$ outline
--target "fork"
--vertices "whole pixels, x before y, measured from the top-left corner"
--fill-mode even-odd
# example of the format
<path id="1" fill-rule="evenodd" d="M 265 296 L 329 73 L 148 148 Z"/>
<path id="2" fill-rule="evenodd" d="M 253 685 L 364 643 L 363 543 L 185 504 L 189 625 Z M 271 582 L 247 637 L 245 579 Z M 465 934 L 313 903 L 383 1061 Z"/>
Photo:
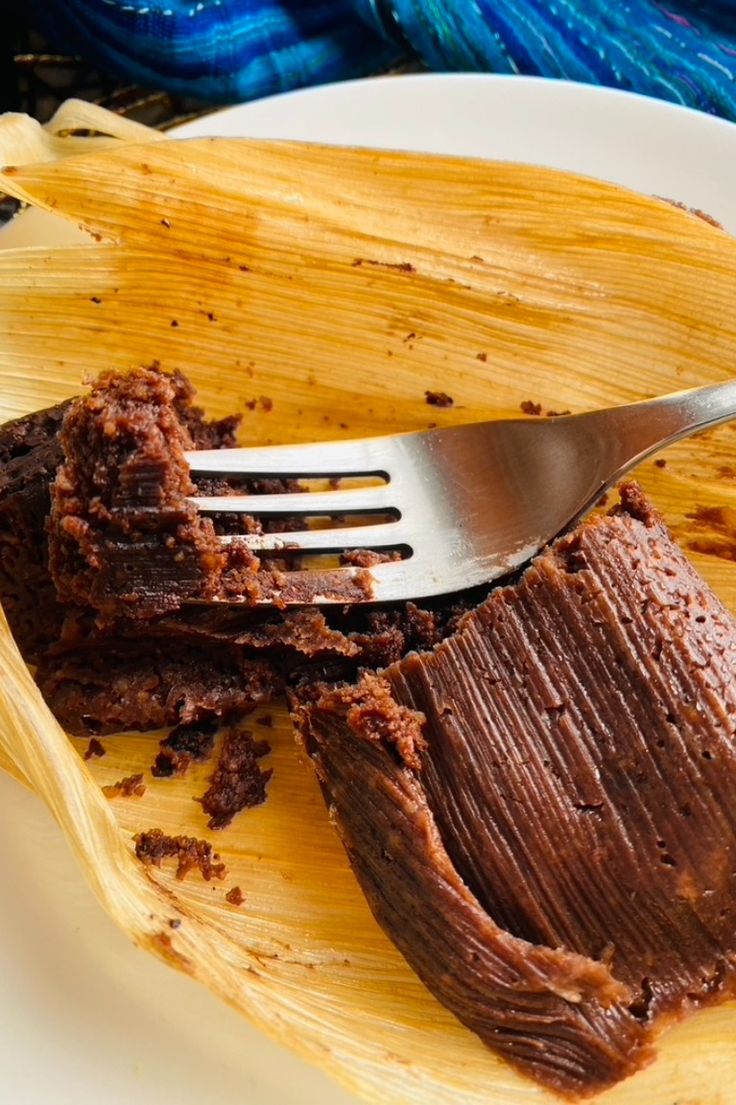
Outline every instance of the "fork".
<path id="1" fill-rule="evenodd" d="M 370 566 L 370 584 L 355 590 L 354 602 L 394 602 L 448 594 L 492 581 L 518 569 L 551 540 L 586 515 L 605 492 L 631 468 L 668 444 L 736 417 L 736 380 L 575 415 L 480 422 L 420 432 L 332 442 L 194 451 L 185 454 L 193 476 L 318 478 L 375 477 L 383 480 L 379 485 L 284 493 L 192 497 L 201 513 L 233 512 L 264 517 L 295 515 L 305 518 L 303 530 L 221 537 L 222 542 L 241 541 L 259 555 L 286 557 L 353 550 L 400 551 L 401 558 Z M 302 569 L 283 572 L 282 584 L 262 602 L 267 604 L 344 603 L 351 584 L 366 579 L 366 568 L 347 566 L 317 573 Z M 338 519 L 334 528 L 309 528 L 306 520 L 320 515 Z M 343 516 L 357 516 L 357 525 L 339 524 Z"/>

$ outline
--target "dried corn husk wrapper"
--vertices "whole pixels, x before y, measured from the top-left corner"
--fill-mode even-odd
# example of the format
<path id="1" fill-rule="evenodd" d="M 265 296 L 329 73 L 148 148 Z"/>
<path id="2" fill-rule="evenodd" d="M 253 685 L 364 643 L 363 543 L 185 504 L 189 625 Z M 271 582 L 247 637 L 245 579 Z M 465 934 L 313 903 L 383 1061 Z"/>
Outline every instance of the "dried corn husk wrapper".
<path id="1" fill-rule="evenodd" d="M 456 159 L 245 140 L 170 140 L 85 105 L 70 103 L 45 130 L 22 116 L 0 121 L 0 189 L 66 222 L 58 245 L 0 250 L 0 417 L 11 418 L 79 392 L 84 375 L 157 361 L 190 374 L 209 413 L 245 412 L 243 438 L 251 443 L 365 435 L 516 413 L 527 398 L 550 410 L 581 410 L 726 378 L 736 366 L 736 243 L 725 232 L 660 200 L 550 170 Z M 134 940 L 203 982 L 276 1038 L 298 1050 L 370 1102 L 472 1105 L 552 1104 L 556 1097 L 513 1072 L 431 998 L 375 924 L 355 884 L 283 707 L 275 708 L 270 798 L 213 839 L 230 875 L 219 893 L 193 874 L 179 882 L 170 868 L 143 867 L 133 856 L 132 834 L 150 827 L 212 839 L 194 795 L 203 793 L 211 767 L 194 765 L 181 779 L 158 781 L 149 776 L 157 739 L 133 734 L 106 739 L 107 757 L 87 763 L 51 717 L 4 624 L 0 631 L 0 753 L 3 763 L 46 799 L 105 908 Z M 648 463 L 638 475 L 710 583 L 736 611 L 734 443 L 733 426 L 671 448 L 665 470 Z M 736 1083 L 735 1009 L 721 1005 L 666 1033 L 657 1063 L 599 1098 L 612 1105 L 722 1102 Z M 140 799 L 108 801 L 100 787 L 135 771 L 146 773 L 147 793 Z M 687 516 L 715 503 L 725 507 L 719 531 Z M 426 405 L 426 391 L 449 392 L 455 406 L 441 409 Z M 246 905 L 235 910 L 223 896 L 233 883 L 244 888 Z"/>

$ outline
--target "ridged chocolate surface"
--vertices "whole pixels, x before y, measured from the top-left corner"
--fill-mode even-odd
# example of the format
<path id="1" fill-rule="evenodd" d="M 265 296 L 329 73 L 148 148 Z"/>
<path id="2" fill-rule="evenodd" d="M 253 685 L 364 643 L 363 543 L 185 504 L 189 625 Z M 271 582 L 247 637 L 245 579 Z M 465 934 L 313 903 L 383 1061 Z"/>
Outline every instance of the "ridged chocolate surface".
<path id="1" fill-rule="evenodd" d="M 517 586 L 498 590 L 431 653 L 413 654 L 356 688 L 329 692 L 304 715 L 316 762 L 354 868 L 377 917 L 431 990 L 481 1037 L 537 1078 L 572 1095 L 593 1092 L 634 1071 L 648 1058 L 659 1018 L 734 993 L 736 974 L 736 626 L 633 487 L 623 491 L 624 509 L 585 525 L 536 560 Z"/>

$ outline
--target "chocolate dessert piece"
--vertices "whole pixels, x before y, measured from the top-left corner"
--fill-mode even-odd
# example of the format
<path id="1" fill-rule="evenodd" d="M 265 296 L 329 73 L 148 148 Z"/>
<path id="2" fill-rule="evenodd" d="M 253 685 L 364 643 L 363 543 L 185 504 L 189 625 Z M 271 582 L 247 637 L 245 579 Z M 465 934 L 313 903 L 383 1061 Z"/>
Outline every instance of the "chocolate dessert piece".
<path id="1" fill-rule="evenodd" d="M 218 539 L 212 519 L 201 514 L 189 498 L 197 492 L 183 454 L 195 445 L 182 412 L 192 405 L 193 389 L 181 375 L 167 376 L 155 367 L 126 375 L 110 374 L 101 377 L 88 395 L 73 402 L 65 414 L 59 436 L 64 457 L 52 486 L 49 525 L 49 567 L 60 601 L 93 607 L 103 616 L 151 617 L 177 608 L 188 599 L 208 599 L 221 592 L 226 574 L 237 574 L 239 591 L 246 597 L 259 591 L 250 578 L 258 568 L 258 559 L 243 546 L 225 547 Z"/>
<path id="2" fill-rule="evenodd" d="M 93 637 L 82 647 L 58 654 L 53 650 L 40 658 L 35 679 L 58 720 L 70 733 L 104 735 L 131 729 L 146 730 L 241 716 L 267 700 L 283 685 L 271 663 L 249 659 L 241 649 L 218 643 L 196 647 L 143 637 L 119 644 L 107 637 L 98 640 Z"/>
<path id="3" fill-rule="evenodd" d="M 49 486 L 63 455 L 58 436 L 66 405 L 61 405 L 0 426 L 0 598 L 12 632 L 25 658 L 34 663 L 47 643 L 58 637 L 64 614 L 48 571 L 48 551 L 45 528 L 50 506 Z"/>
<path id="4" fill-rule="evenodd" d="M 94 734 L 235 719 L 269 698 L 287 682 L 314 679 L 313 671 L 347 679 L 363 664 L 388 664 L 412 647 L 428 647 L 439 639 L 452 614 L 422 612 L 412 606 L 385 613 L 330 611 L 329 618 L 321 610 L 180 605 L 190 587 L 216 588 L 220 562 L 206 560 L 215 534 L 238 526 L 255 529 L 257 522 L 236 515 L 192 520 L 187 499 L 190 482 L 180 453 L 186 447 L 214 449 L 234 445 L 237 416 L 210 422 L 193 402 L 193 389 L 178 373 L 168 377 L 154 366 L 124 376 L 106 376 L 88 396 L 0 427 L 0 599 L 24 658 L 37 665 L 36 678 L 50 707 L 70 733 Z M 274 480 L 241 481 L 240 486 L 214 479 L 196 485 L 200 494 L 271 493 L 297 486 Z M 181 569 L 167 541 L 184 538 L 184 565 Z M 49 518 L 52 484 L 54 505 L 50 536 L 53 570 L 63 601 L 49 573 Z M 219 575 L 223 586 L 238 584 L 228 568 Z M 302 526 L 301 519 L 278 519 L 279 527 Z M 271 563 L 265 568 L 272 581 L 279 565 Z M 246 584 L 254 587 L 255 575 L 246 567 Z"/>
<path id="5" fill-rule="evenodd" d="M 229 904 L 237 907 L 243 904 L 245 900 L 245 896 L 240 886 L 235 885 L 224 895 Z"/>
<path id="6" fill-rule="evenodd" d="M 119 780 L 112 784 L 102 786 L 103 793 L 110 799 L 114 799 L 120 797 L 128 798 L 133 797 L 141 797 L 145 794 L 146 788 L 143 779 L 143 773 L 135 773 Z"/>
<path id="7" fill-rule="evenodd" d="M 731 743 L 736 712 L 736 627 L 633 486 L 623 489 L 621 505 L 554 544 L 512 585 L 419 607 L 280 610 L 251 606 L 188 606 L 181 601 L 232 586 L 263 594 L 263 576 L 275 581 L 280 564 L 230 560 L 217 542 L 217 532 L 258 525 L 253 519 L 193 517 L 187 501 L 193 487 L 180 454 L 191 445 L 212 448 L 233 444 L 236 419 L 207 423 L 186 382 L 152 368 L 124 378 L 110 376 L 85 399 L 0 427 L 0 600 L 50 707 L 72 732 L 88 734 L 179 726 L 160 750 L 162 775 L 210 752 L 210 730 L 287 691 L 350 859 L 375 915 L 430 989 L 480 1037 L 534 1077 L 565 1094 L 583 1095 L 605 1088 L 647 1062 L 664 1020 L 736 992 L 736 754 Z M 266 779 L 250 736 L 226 743 L 205 801 L 212 825 L 222 825 L 244 803 L 263 796 Z M 142 862 L 176 858 L 180 877 L 197 865 L 206 877 L 225 877 L 207 842 L 150 831 L 136 838 Z M 171 581 L 169 554 L 182 542 L 181 573 Z M 212 481 L 195 489 L 218 494 L 240 489 Z"/>
<path id="8" fill-rule="evenodd" d="M 254 741 L 252 732 L 232 726 L 225 732 L 219 758 L 208 788 L 200 800 L 204 811 L 209 816 L 208 829 L 224 829 L 239 811 L 261 804 L 266 799 L 266 785 L 272 774 L 272 769 L 262 769 L 258 761 L 271 751 L 268 741 Z"/>
<path id="9" fill-rule="evenodd" d="M 235 600 L 249 606 L 263 600 L 283 605 L 286 600 L 308 602 L 318 593 L 353 602 L 369 595 L 371 573 L 360 569 L 346 579 L 327 572 L 285 572 L 286 562 L 277 558 L 259 559 L 237 535 L 262 531 L 261 523 L 237 513 L 211 516 L 201 512 L 190 498 L 198 493 L 230 494 L 238 489 L 256 492 L 284 489 L 284 481 L 212 480 L 193 482 L 184 453 L 203 442 L 191 433 L 191 423 L 206 427 L 199 411 L 192 412 L 193 387 L 179 374 L 168 375 L 154 367 L 127 374 L 111 373 L 101 376 L 88 395 L 72 401 L 64 415 L 59 436 L 64 457 L 51 487 L 51 509 L 48 522 L 50 570 L 60 601 L 96 609 L 100 625 L 126 617 L 141 620 L 178 610 L 186 601 Z M 217 534 L 229 533 L 232 541 L 223 543 Z M 215 447 L 222 435 L 214 433 Z"/>
<path id="10" fill-rule="evenodd" d="M 214 878 L 221 880 L 227 876 L 227 867 L 208 841 L 182 835 L 174 837 L 166 834 L 158 827 L 135 834 L 135 855 L 143 864 L 160 867 L 165 859 L 173 858 L 177 861 L 176 878 L 182 880 L 191 871 L 197 868 L 205 881 L 210 881 Z"/>
<path id="11" fill-rule="evenodd" d="M 295 710 L 350 860 L 376 917 L 429 988 L 469 1027 L 523 1070 L 563 1093 L 582 1096 L 602 1089 L 647 1063 L 656 1033 L 667 1019 L 736 993 L 736 623 L 677 548 L 636 487 L 628 486 L 613 513 L 588 522 L 541 554 L 516 585 L 498 589 L 431 652 L 407 656 L 378 675 L 367 674 L 355 685 L 324 689 Z"/>
<path id="12" fill-rule="evenodd" d="M 349 679 L 363 666 L 385 666 L 414 648 L 429 648 L 452 629 L 465 604 L 456 603 L 444 610 L 426 611 L 408 603 L 405 610 L 330 612 L 331 626 L 323 613 L 313 608 L 285 612 L 222 607 L 193 608 L 141 623 L 128 619 L 102 630 L 94 620 L 76 611 L 69 613 L 59 640 L 50 641 L 37 658 L 36 679 L 50 708 L 68 731 L 77 735 L 99 735 L 130 729 L 146 730 L 200 722 L 207 719 L 234 720 L 283 691 L 287 684 L 310 684 L 322 678 Z"/>
<path id="13" fill-rule="evenodd" d="M 165 550 L 166 541 L 180 532 L 177 512 L 166 507 L 161 524 L 158 509 L 188 487 L 180 451 L 190 442 L 199 449 L 234 445 L 237 416 L 210 422 L 193 402 L 193 390 L 180 375 L 166 376 L 155 366 L 122 376 L 109 376 L 87 396 L 0 427 L 0 598 L 24 657 L 37 666 L 36 678 L 50 707 L 68 731 L 81 735 L 236 719 L 282 688 L 287 681 L 304 682 L 316 672 L 349 679 L 360 665 L 388 664 L 412 647 L 428 647 L 447 630 L 452 612 L 425 613 L 412 606 L 388 612 L 299 609 L 179 605 L 187 587 L 207 573 L 198 536 L 184 524 L 186 577 L 178 577 L 177 550 Z M 196 492 L 220 494 L 245 490 L 255 494 L 297 489 L 293 484 L 272 480 L 241 481 L 239 486 L 216 479 L 198 483 Z M 55 574 L 65 600 L 61 602 L 48 570 L 48 520 L 53 480 L 63 460 L 61 487 L 54 485 L 53 545 Z M 117 495 L 109 488 L 92 503 L 72 495 L 70 488 L 94 490 L 105 474 L 123 486 Z M 215 515 L 211 533 L 258 525 L 251 518 Z M 154 441 L 143 449 L 146 463 L 133 454 L 133 445 L 148 428 Z M 162 426 L 179 446 L 163 450 Z M 280 519 L 278 527 L 303 526 L 302 519 Z M 151 529 L 141 503 L 153 502 Z M 113 588 L 122 571 L 124 576 L 122 600 Z M 162 583 L 174 574 L 172 590 L 164 594 Z M 278 563 L 265 567 L 273 580 Z"/>
<path id="14" fill-rule="evenodd" d="M 34 663 L 51 643 L 58 640 L 72 611 L 60 601 L 49 571 L 49 546 L 47 530 L 51 504 L 50 487 L 64 458 L 60 434 L 63 422 L 72 404 L 67 402 L 7 423 L 0 427 L 0 598 L 14 636 L 26 659 Z M 145 379 L 149 387 L 160 390 L 160 380 L 168 380 L 173 414 L 181 424 L 179 435 L 190 438 L 195 448 L 218 448 L 234 444 L 239 417 L 232 416 L 216 421 L 206 421 L 203 411 L 192 404 L 193 389 L 179 374 L 167 378 L 154 367 L 124 379 Z"/>
<path id="15" fill-rule="evenodd" d="M 169 778 L 175 775 L 185 774 L 192 762 L 203 762 L 210 758 L 213 751 L 217 726 L 216 722 L 210 719 L 203 721 L 175 726 L 168 735 L 159 743 L 159 751 L 151 768 L 151 774 L 156 778 Z"/>

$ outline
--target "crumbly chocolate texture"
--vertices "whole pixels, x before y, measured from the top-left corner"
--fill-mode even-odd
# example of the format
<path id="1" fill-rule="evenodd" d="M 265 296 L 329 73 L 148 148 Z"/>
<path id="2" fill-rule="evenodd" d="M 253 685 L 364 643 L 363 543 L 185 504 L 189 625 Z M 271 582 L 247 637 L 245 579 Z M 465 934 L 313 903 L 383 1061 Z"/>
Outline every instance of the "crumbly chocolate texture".
<path id="1" fill-rule="evenodd" d="M 445 408 L 454 406 L 454 400 L 451 396 L 444 392 L 427 390 L 425 393 L 425 402 L 429 405 Z"/>
<path id="2" fill-rule="evenodd" d="M 194 723 L 176 725 L 160 743 L 159 750 L 151 770 L 152 775 L 156 778 L 167 778 L 185 773 L 192 762 L 202 762 L 208 760 L 213 751 L 217 724 L 214 719 L 207 719 Z"/>
<path id="3" fill-rule="evenodd" d="M 36 678 L 43 694 L 59 721 L 71 733 L 104 735 L 131 729 L 142 731 L 243 715 L 261 703 L 269 701 L 280 683 L 270 664 L 248 659 L 239 649 L 217 644 L 208 649 L 143 638 L 116 645 L 105 638 L 102 648 L 96 651 L 93 639 L 84 647 L 42 657 L 36 672 Z"/>
<path id="4" fill-rule="evenodd" d="M 356 549 L 343 552 L 340 556 L 340 563 L 347 566 L 351 565 L 357 567 L 370 568 L 380 564 L 402 560 L 400 552 L 393 550 L 383 551 L 364 549 Z"/>
<path id="5" fill-rule="evenodd" d="M 735 773 L 729 718 L 735 713 L 736 633 L 733 621 L 678 551 L 641 493 L 629 486 L 611 515 L 581 527 L 539 558 L 516 586 L 417 608 L 283 611 L 182 606 L 153 613 L 145 601 L 120 609 L 58 601 L 48 571 L 45 528 L 51 480 L 61 459 L 59 433 L 64 407 L 0 428 L 0 595 L 25 656 L 38 664 L 37 678 L 52 709 L 72 731 L 86 734 L 184 725 L 166 749 L 172 771 L 208 742 L 192 728 L 238 717 L 287 688 L 353 865 L 375 914 L 428 986 L 474 1031 L 532 1076 L 563 1092 L 580 1096 L 606 1087 L 648 1061 L 661 1019 L 734 992 Z M 207 878 L 225 876 L 209 843 L 152 831 L 136 838 L 143 863 L 175 857 L 180 878 L 196 865 Z M 217 771 L 209 815 L 225 819 L 249 790 L 256 750 L 235 748 Z M 234 420 L 207 424 L 184 385 L 171 384 L 170 406 L 196 446 L 215 448 L 233 442 Z M 100 536 L 87 512 L 66 511 L 61 516 L 90 522 L 93 544 Z M 77 554 L 65 547 L 60 560 L 63 575 Z M 384 674 L 358 676 L 361 668 L 386 668 Z M 215 531 L 234 525 L 231 517 L 215 520 Z"/>
<path id="6" fill-rule="evenodd" d="M 75 434 L 90 424 L 93 437 L 106 422 L 99 407 L 110 390 L 113 433 L 104 442 L 102 473 L 121 446 L 117 430 L 129 419 L 155 428 L 160 443 L 161 425 L 174 426 L 173 435 L 182 445 L 190 439 L 198 449 L 234 445 L 237 417 L 209 422 L 193 403 L 190 386 L 178 376 L 166 377 L 154 367 L 124 378 L 110 377 L 91 405 L 83 399 L 74 419 L 67 404 L 0 427 L 0 597 L 23 655 L 37 666 L 37 680 L 51 709 L 70 732 L 87 735 L 195 724 L 211 719 L 231 721 L 269 698 L 290 682 L 300 683 L 320 676 L 350 679 L 360 666 L 385 666 L 412 648 L 428 648 L 451 630 L 455 613 L 440 602 L 432 613 L 410 605 L 390 611 L 294 609 L 280 611 L 265 607 L 185 606 L 152 616 L 149 598 L 115 610 L 107 604 L 105 611 L 58 600 L 48 569 L 48 541 L 45 528 L 50 506 L 50 486 L 63 455 L 58 432 L 67 415 Z M 198 483 L 197 492 L 222 494 L 244 490 L 254 494 L 297 489 L 274 480 L 230 481 L 215 479 Z M 213 519 L 216 532 L 258 528 L 254 519 L 224 514 Z M 77 601 L 86 600 L 88 584 L 96 594 L 105 590 L 104 580 L 89 584 L 93 569 L 85 563 Z M 171 477 L 165 464 L 157 463 L 148 472 L 158 485 L 170 479 L 181 491 L 183 476 Z M 63 526 L 86 528 L 88 511 L 64 514 Z M 123 496 L 111 508 L 118 530 L 129 509 Z M 304 525 L 300 518 L 285 518 L 273 523 L 285 528 Z M 91 459 L 83 433 L 74 455 Z M 91 533 L 101 540 L 110 534 L 90 521 Z M 141 414 L 142 396 L 153 395 L 148 415 Z M 128 492 L 143 469 L 134 463 Z M 113 574 L 120 562 L 113 547 Z M 132 509 L 133 529 L 139 524 Z"/>
<path id="7" fill-rule="evenodd" d="M 235 815 L 242 810 L 261 804 L 266 799 L 266 786 L 272 774 L 272 769 L 262 769 L 258 761 L 271 750 L 267 740 L 254 741 L 252 733 L 248 730 L 231 727 L 225 732 L 219 758 L 208 788 L 200 800 L 205 813 L 209 815 L 208 828 L 221 829 L 229 825 Z"/>
<path id="8" fill-rule="evenodd" d="M 60 436 L 64 458 L 52 486 L 49 522 L 49 567 L 60 601 L 96 609 L 103 618 L 129 614 L 137 618 L 157 616 L 192 598 L 211 598 L 221 590 L 224 576 L 235 574 L 244 596 L 253 588 L 248 577 L 258 568 L 257 558 L 240 545 L 231 559 L 216 535 L 213 519 L 200 514 L 189 498 L 197 492 L 183 454 L 195 445 L 182 412 L 192 406 L 193 390 L 180 374 L 169 376 L 154 367 L 126 375 L 108 374 L 100 378 L 88 395 L 74 401 L 64 415 Z"/>
<path id="9" fill-rule="evenodd" d="M 588 522 L 538 557 L 516 586 L 502 588 L 461 619 L 457 633 L 430 652 L 406 656 L 379 676 L 365 675 L 357 687 L 327 688 L 295 710 L 355 872 L 378 920 L 431 990 L 469 1027 L 527 1073 L 571 1097 L 599 1092 L 649 1061 L 656 1033 L 668 1018 L 736 994 L 736 744 L 736 623 L 681 553 L 639 489 L 629 485 L 613 513 Z"/>
<path id="10" fill-rule="evenodd" d="M 172 485 L 182 492 L 182 472 L 173 477 L 160 455 L 134 495 L 134 485 L 145 467 L 136 462 L 130 471 L 121 455 L 131 420 L 142 434 L 145 425 L 160 439 L 164 422 L 183 448 L 190 439 L 196 447 L 215 448 L 234 444 L 236 417 L 209 423 L 192 401 L 192 390 L 179 376 L 167 377 L 154 367 L 125 377 L 111 377 L 89 398 L 11 423 L 0 431 L 0 593 L 14 633 L 27 659 L 38 665 L 38 679 L 49 704 L 71 732 L 104 733 L 120 728 L 148 728 L 188 723 L 212 716 L 231 718 L 267 698 L 286 676 L 301 681 L 308 669 L 326 665 L 347 675 L 364 662 L 388 661 L 413 641 L 412 615 L 397 611 L 375 628 L 363 614 L 355 618 L 333 609 L 328 620 L 319 610 L 185 607 L 152 616 L 158 599 L 155 594 L 122 603 L 122 611 L 105 602 L 105 611 L 58 600 L 49 575 L 45 528 L 49 507 L 49 487 L 62 457 L 59 433 L 62 422 L 77 441 L 72 451 L 81 465 L 78 488 L 113 467 L 126 469 L 130 478 L 126 486 L 134 501 L 126 523 L 127 499 L 107 494 L 113 529 L 131 527 L 127 537 L 137 556 L 139 550 L 132 536 L 139 522 L 134 508 L 138 493 Z M 62 530 L 85 531 L 101 551 L 110 534 L 69 504 L 69 488 L 59 493 L 64 505 L 55 520 Z M 225 484 L 216 479 L 198 484 L 197 492 L 212 493 L 245 490 L 256 494 L 277 491 L 285 485 L 271 479 Z M 85 600 L 105 591 L 106 564 L 87 592 L 93 569 L 85 565 L 77 601 Z M 227 514 L 213 519 L 216 532 L 259 528 L 254 520 Z M 103 437 L 100 470 L 95 476 L 88 434 Z M 71 568 L 73 558 L 64 541 L 61 562 Z M 303 523 L 297 518 L 278 520 L 286 528 Z M 111 542 L 114 575 L 120 548 Z M 149 412 L 140 410 L 148 396 L 151 400 Z M 267 565 L 270 572 L 278 572 L 279 563 Z M 165 606 L 180 599 L 168 595 Z"/>
<path id="11" fill-rule="evenodd" d="M 65 632 L 64 624 L 74 621 L 74 610 L 60 601 L 49 571 L 49 547 L 47 528 L 51 504 L 50 487 L 64 456 L 59 432 L 72 404 L 68 402 L 10 422 L 0 427 L 0 598 L 14 636 L 25 658 L 33 664 Z M 188 386 L 175 375 L 171 388 L 172 410 L 196 448 L 218 448 L 234 444 L 238 416 L 213 421 L 206 420 L 202 410 L 192 404 Z M 148 378 L 156 381 L 161 374 L 152 369 Z"/>
<path id="12" fill-rule="evenodd" d="M 177 861 L 176 874 L 177 879 L 184 879 L 191 870 L 198 869 L 205 881 L 210 881 L 214 878 L 221 880 L 227 876 L 227 868 L 208 841 L 183 835 L 172 837 L 159 828 L 154 828 L 134 835 L 136 857 L 144 864 L 160 867 L 165 859 L 172 858 Z"/>
<path id="13" fill-rule="evenodd" d="M 252 605 L 264 599 L 283 604 L 287 601 L 310 601 L 314 594 L 326 593 L 349 602 L 365 597 L 370 592 L 370 573 L 358 569 L 349 579 L 331 577 L 329 573 L 285 572 L 281 560 L 260 560 L 236 534 L 260 530 L 253 518 L 240 516 L 224 520 L 202 513 L 190 498 L 199 491 L 232 491 L 232 485 L 210 480 L 197 487 L 192 479 L 184 456 L 196 443 L 190 429 L 193 389 L 181 374 L 168 375 L 154 367 L 127 374 L 111 373 L 102 376 L 87 395 L 72 402 L 65 413 L 60 434 L 63 458 L 52 487 L 48 526 L 50 570 L 60 601 L 95 609 L 102 624 L 122 618 L 149 619 L 180 608 L 183 603 L 221 598 Z M 226 544 L 218 540 L 219 527 L 236 535 Z"/>
<path id="14" fill-rule="evenodd" d="M 103 786 L 102 789 L 106 797 L 113 799 L 120 797 L 130 798 L 131 797 L 141 797 L 145 794 L 146 788 L 143 778 L 143 773 L 137 773 L 124 777 L 115 783 Z"/>
<path id="15" fill-rule="evenodd" d="M 87 761 L 93 758 L 100 758 L 106 755 L 106 750 L 102 743 L 97 738 L 93 737 L 89 741 L 89 742 L 87 747 L 83 754 L 83 759 Z"/>
<path id="16" fill-rule="evenodd" d="M 236 906 L 236 907 L 242 905 L 245 900 L 245 896 L 240 886 L 235 885 L 224 895 L 229 904 Z"/>
<path id="17" fill-rule="evenodd" d="M 330 612 L 331 626 L 324 613 L 313 609 L 285 612 L 197 608 L 140 624 L 127 620 L 102 632 L 91 617 L 70 617 L 66 632 L 37 658 L 36 679 L 48 704 L 69 733 L 102 735 L 129 729 L 143 730 L 194 724 L 209 719 L 235 720 L 291 685 L 352 678 L 362 666 L 379 667 L 395 661 L 412 649 L 430 648 L 452 630 L 468 607 L 467 602 L 459 602 L 428 612 L 408 603 L 405 609 L 381 611 Z"/>

